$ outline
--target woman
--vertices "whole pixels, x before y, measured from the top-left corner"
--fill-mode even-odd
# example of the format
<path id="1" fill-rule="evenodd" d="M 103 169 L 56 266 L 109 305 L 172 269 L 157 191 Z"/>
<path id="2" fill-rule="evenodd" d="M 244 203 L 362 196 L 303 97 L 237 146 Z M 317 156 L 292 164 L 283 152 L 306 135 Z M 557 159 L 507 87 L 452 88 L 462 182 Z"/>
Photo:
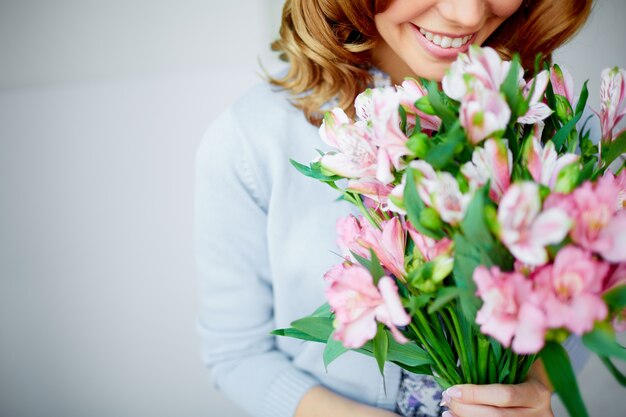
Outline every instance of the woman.
<path id="1" fill-rule="evenodd" d="M 353 210 L 348 203 L 335 203 L 336 193 L 294 171 L 288 160 L 306 161 L 315 158 L 314 149 L 323 146 L 316 129 L 324 109 L 336 104 L 353 114 L 352 104 L 357 94 L 368 86 L 398 83 L 406 76 L 440 79 L 457 54 L 473 44 L 493 46 L 504 58 L 519 50 L 525 68 L 532 68 L 535 56 L 540 51 L 548 60 L 552 51 L 572 36 L 587 18 L 592 0 L 286 0 L 280 36 L 273 46 L 290 64 L 288 72 L 252 89 L 213 123 L 198 150 L 196 185 L 196 248 L 202 288 L 199 330 L 204 340 L 203 356 L 217 387 L 254 416 L 393 416 L 396 409 L 410 415 L 439 415 L 444 409 L 438 405 L 441 394 L 426 378 L 411 378 L 390 362 L 385 367 L 386 391 L 374 360 L 351 352 L 337 359 L 326 372 L 322 363 L 323 345 L 269 336 L 271 329 L 287 327 L 292 320 L 309 314 L 324 301 L 322 275 L 338 259 L 334 254 L 335 220 Z M 459 386 L 446 391 L 443 399 L 449 410 L 443 416 L 552 416 L 548 384 L 539 364 L 526 382 L 515 386 Z M 421 406 L 408 410 L 403 402 L 407 388 L 415 390 Z"/>

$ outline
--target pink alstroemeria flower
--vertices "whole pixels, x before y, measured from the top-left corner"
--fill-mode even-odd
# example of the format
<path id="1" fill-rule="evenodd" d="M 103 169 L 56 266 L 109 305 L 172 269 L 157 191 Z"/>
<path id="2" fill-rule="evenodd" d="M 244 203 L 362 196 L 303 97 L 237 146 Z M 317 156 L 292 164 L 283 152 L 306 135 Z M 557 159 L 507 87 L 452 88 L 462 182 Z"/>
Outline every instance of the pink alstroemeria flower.
<path id="1" fill-rule="evenodd" d="M 511 65 L 510 61 L 503 61 L 494 49 L 486 47 L 471 46 L 468 55 L 464 54 L 460 54 L 455 62 L 453 62 L 442 80 L 442 87 L 444 92 L 450 97 L 458 101 L 460 101 L 469 93 L 478 89 L 486 89 L 497 93 L 507 76 Z M 520 67 L 520 71 L 518 76 L 519 80 L 523 80 L 523 71 Z"/>
<path id="2" fill-rule="evenodd" d="M 411 128 L 416 125 L 416 118 L 419 118 L 420 123 L 422 130 L 438 131 L 441 126 L 441 119 L 436 116 L 426 114 L 419 110 L 415 106 L 415 102 L 428 94 L 425 88 L 414 79 L 407 79 L 401 84 L 403 85 L 397 87 L 397 91 L 400 97 L 400 103 L 406 111 L 407 115 L 407 122 Z"/>
<path id="3" fill-rule="evenodd" d="M 368 88 L 357 96 L 354 103 L 355 107 L 356 114 L 358 119 L 365 122 L 369 121 L 372 107 L 372 102 L 373 90 Z"/>
<path id="4" fill-rule="evenodd" d="M 501 198 L 508 188 L 510 184 L 512 164 L 512 154 L 508 146 L 508 141 L 504 140 L 488 139 L 484 144 L 484 146 L 475 148 L 472 156 L 472 160 L 461 167 L 461 171 L 465 177 L 469 180 L 470 185 L 474 190 L 482 186 L 490 179 L 490 196 L 495 202 L 499 202 Z"/>
<path id="5" fill-rule="evenodd" d="M 385 184 L 374 178 L 365 178 L 361 179 L 348 181 L 347 191 L 354 191 L 367 197 L 381 205 L 385 208 L 388 202 L 388 196 L 391 192 L 393 188 L 391 185 Z"/>
<path id="6" fill-rule="evenodd" d="M 558 328 L 565 327 L 579 336 L 593 329 L 595 320 L 604 320 L 608 313 L 607 307 L 601 296 L 603 281 L 608 271 L 608 264 L 594 259 L 590 253 L 574 246 L 567 246 L 557 253 L 554 264 L 549 264 L 535 271 L 531 278 L 535 283 L 537 290 L 542 296 L 542 306 L 546 314 L 546 322 L 550 328 Z"/>
<path id="7" fill-rule="evenodd" d="M 401 158 L 411 153 L 405 143 L 409 140 L 400 128 L 400 117 L 399 112 L 400 100 L 400 96 L 393 87 L 372 90 L 372 95 L 371 112 L 368 118 L 372 124 L 374 132 L 372 141 L 378 148 L 377 156 L 378 170 L 376 176 L 378 180 L 386 184 L 390 183 L 394 178 L 391 172 L 391 166 L 397 170 L 404 168 L 401 162 Z"/>
<path id="8" fill-rule="evenodd" d="M 408 341 L 396 327 L 408 325 L 411 320 L 402 305 L 395 282 L 392 278 L 386 276 L 379 278 L 378 287 L 374 285 L 372 276 L 366 269 L 359 265 L 353 265 L 346 267 L 334 268 L 332 273 L 327 275 L 331 285 L 325 291 L 331 309 L 335 314 L 335 329 L 334 338 L 342 342 L 346 348 L 360 348 L 377 334 L 377 322 L 385 324 L 391 331 L 395 339 L 400 343 L 404 343 Z"/>
<path id="9" fill-rule="evenodd" d="M 613 140 L 613 131 L 618 124 L 626 114 L 626 71 L 617 67 L 604 69 L 602 73 L 601 92 L 601 109 L 599 115 L 601 123 L 602 141 L 609 141 Z"/>
<path id="10" fill-rule="evenodd" d="M 420 233 L 409 223 L 407 225 L 407 230 L 409 234 L 422 256 L 424 261 L 429 262 L 441 257 L 451 257 L 453 243 L 449 238 L 444 238 L 438 241 Z"/>
<path id="11" fill-rule="evenodd" d="M 432 278 L 436 281 L 442 280 L 451 273 L 454 265 L 454 261 L 452 251 L 453 243 L 449 238 L 444 238 L 438 241 L 431 238 L 420 233 L 408 222 L 406 228 L 410 236 L 421 256 L 421 261 L 426 262 L 432 262 L 434 266 Z"/>
<path id="12" fill-rule="evenodd" d="M 573 78 L 570 73 L 565 67 L 554 64 L 550 70 L 550 78 L 554 93 L 562 96 L 566 98 L 569 103 L 572 104 L 574 99 L 574 85 Z"/>
<path id="13" fill-rule="evenodd" d="M 511 185 L 501 200 L 498 208 L 497 219 L 500 225 L 500 238 L 503 243 L 520 262 L 536 266 L 545 264 L 548 259 L 545 247 L 550 244 L 560 243 L 566 236 L 572 225 L 571 221 L 565 210 L 555 207 L 541 211 L 541 203 L 538 185 L 532 182 L 524 182 Z"/>
<path id="14" fill-rule="evenodd" d="M 330 146 L 336 148 L 338 152 L 332 151 L 321 157 L 321 163 L 324 168 L 335 174 L 348 178 L 374 177 L 376 173 L 376 151 L 371 142 L 372 138 L 371 133 L 365 124 L 361 122 L 353 123 L 341 108 L 336 108 L 326 114 L 319 131 L 321 139 Z"/>
<path id="15" fill-rule="evenodd" d="M 350 259 L 353 259 L 351 252 L 353 252 L 362 257 L 369 258 L 370 254 L 368 248 L 360 244 L 359 241 L 362 231 L 362 226 L 366 221 L 361 217 L 358 219 L 352 215 L 339 218 L 336 223 L 337 244 L 341 251 L 343 256 Z"/>
<path id="16" fill-rule="evenodd" d="M 544 345 L 546 326 L 546 318 L 543 312 L 533 301 L 532 282 L 518 272 L 503 272 L 497 267 L 488 268 L 480 266 L 474 270 L 473 279 L 477 286 L 477 295 L 483 300 L 483 305 L 476 315 L 476 323 L 480 325 L 481 332 L 493 337 L 506 347 L 512 346 L 513 351 L 520 354 L 530 354 L 538 352 Z"/>
<path id="17" fill-rule="evenodd" d="M 603 291 L 608 291 L 613 288 L 622 285 L 626 285 L 626 263 L 620 263 L 616 264 L 610 265 L 609 272 L 605 280 L 603 287 Z"/>
<path id="18" fill-rule="evenodd" d="M 618 196 L 617 200 L 616 209 L 619 210 L 626 209 L 626 169 L 624 169 L 615 177 L 615 181 L 618 189 Z M 608 173 L 604 175 L 609 175 Z"/>
<path id="19" fill-rule="evenodd" d="M 517 119 L 518 123 L 527 124 L 534 124 L 543 120 L 552 114 L 552 111 L 548 105 L 542 102 L 543 97 L 549 81 L 549 73 L 547 70 L 543 70 L 533 79 L 528 82 L 524 88 L 523 93 L 525 98 L 529 100 L 529 109 L 525 114 Z M 532 97 L 528 98 L 532 89 Z M 534 91 L 532 88 L 534 83 Z"/>
<path id="20" fill-rule="evenodd" d="M 381 223 L 381 228 L 378 229 L 366 222 L 361 223 L 362 228 L 358 240 L 363 247 L 373 250 L 383 266 L 397 278 L 405 281 L 406 273 L 404 266 L 404 254 L 406 246 L 406 234 L 397 216 Z"/>
<path id="21" fill-rule="evenodd" d="M 586 182 L 570 194 L 565 196 L 558 194 L 549 195 L 545 203 L 545 207 L 558 207 L 564 210 L 574 221 L 574 226 L 570 233 L 572 240 L 587 250 L 600 254 L 606 260 L 613 262 L 626 262 L 626 210 L 619 208 L 620 189 L 619 182 L 609 171 L 594 184 Z"/>
<path id="22" fill-rule="evenodd" d="M 573 163 L 577 163 L 579 159 L 579 155 L 566 153 L 566 154 L 559 156 L 555 148 L 554 142 L 548 141 L 543 147 L 540 141 L 542 131 L 544 126 L 543 123 L 538 123 L 534 128 L 534 132 L 532 138 L 525 143 L 523 151 L 524 160 L 531 175 L 536 182 L 547 186 L 552 190 L 554 190 L 559 174 L 563 168 Z"/>
<path id="23" fill-rule="evenodd" d="M 506 101 L 500 92 L 484 89 L 477 89 L 467 95 L 461 104 L 460 113 L 460 123 L 465 129 L 471 143 L 476 144 L 505 130 L 508 123 L 511 117 L 511 111 Z"/>
<path id="24" fill-rule="evenodd" d="M 410 162 L 410 166 L 420 173 L 419 181 L 417 181 L 417 190 L 424 204 L 435 209 L 439 214 L 442 220 L 453 225 L 460 223 L 463 219 L 468 205 L 472 197 L 471 193 L 463 194 L 460 190 L 457 180 L 449 173 L 445 171 L 441 172 L 436 172 L 430 164 L 422 160 L 418 160 Z"/>

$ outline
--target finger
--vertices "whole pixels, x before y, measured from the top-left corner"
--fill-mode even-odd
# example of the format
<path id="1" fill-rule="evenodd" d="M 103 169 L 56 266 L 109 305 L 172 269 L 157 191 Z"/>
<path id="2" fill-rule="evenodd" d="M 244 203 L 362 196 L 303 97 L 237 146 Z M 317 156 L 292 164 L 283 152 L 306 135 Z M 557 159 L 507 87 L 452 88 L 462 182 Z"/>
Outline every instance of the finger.
<path id="1" fill-rule="evenodd" d="M 537 381 L 530 381 L 519 384 L 513 385 L 498 384 L 478 385 L 467 384 L 454 386 L 443 392 L 443 399 L 445 403 L 456 402 L 460 402 L 468 404 L 477 404 L 494 406 L 499 407 L 523 407 L 536 408 L 538 404 L 542 405 L 550 402 L 550 392 L 544 385 Z"/>
<path id="2" fill-rule="evenodd" d="M 467 404 L 459 402 L 453 402 L 449 407 L 450 412 L 444 412 L 441 417 L 528 417 L 535 416 L 532 414 L 527 414 L 528 409 L 522 408 L 499 408 L 490 406 L 473 404 Z"/>

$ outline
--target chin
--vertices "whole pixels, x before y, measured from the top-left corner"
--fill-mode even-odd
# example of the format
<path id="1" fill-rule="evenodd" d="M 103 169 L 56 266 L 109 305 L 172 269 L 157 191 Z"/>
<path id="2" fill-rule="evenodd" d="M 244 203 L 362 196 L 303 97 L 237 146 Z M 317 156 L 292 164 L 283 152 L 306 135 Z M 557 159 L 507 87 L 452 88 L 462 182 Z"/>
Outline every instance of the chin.
<path id="1" fill-rule="evenodd" d="M 429 65 L 428 69 L 421 66 L 417 66 L 412 68 L 413 72 L 417 78 L 424 78 L 435 81 L 440 82 L 446 73 L 447 69 L 449 68 L 453 61 L 434 65 Z"/>

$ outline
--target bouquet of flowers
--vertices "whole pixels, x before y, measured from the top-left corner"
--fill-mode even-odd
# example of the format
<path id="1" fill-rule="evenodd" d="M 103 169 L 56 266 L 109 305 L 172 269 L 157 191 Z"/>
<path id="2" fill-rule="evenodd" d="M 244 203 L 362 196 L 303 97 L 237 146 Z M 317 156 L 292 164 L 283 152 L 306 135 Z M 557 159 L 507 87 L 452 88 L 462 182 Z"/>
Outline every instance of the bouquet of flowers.
<path id="1" fill-rule="evenodd" d="M 359 210 L 360 215 L 339 219 L 336 234 L 344 259 L 325 274 L 327 303 L 309 316 L 293 322 L 290 328 L 276 330 L 272 333 L 327 344 L 323 356 L 325 366 L 349 349 L 374 357 L 382 371 L 387 360 L 411 372 L 432 375 L 443 388 L 462 383 L 517 383 L 523 381 L 535 359 L 542 358 L 551 383 L 572 416 L 587 416 L 569 359 L 561 344 L 571 333 L 581 337 L 586 347 L 597 354 L 620 383 L 626 386 L 626 377 L 612 364 L 614 359 L 626 360 L 626 349 L 615 340 L 615 332 L 626 328 L 626 170 L 622 155 L 626 150 L 626 130 L 619 132 L 617 126 L 626 113 L 626 71 L 614 67 L 602 73 L 600 121 L 601 137 L 592 139 L 583 116 L 588 95 L 586 83 L 575 103 L 572 78 L 564 67 L 537 63 L 534 78 L 527 82 L 518 58 L 504 62 L 493 49 L 473 47 L 468 54 L 460 54 L 440 83 L 408 79 L 400 86 L 365 90 L 355 101 L 356 121 L 338 108 L 326 113 L 319 135 L 334 150 L 326 152 L 307 166 L 291 161 L 301 173 L 330 185 Z"/>

